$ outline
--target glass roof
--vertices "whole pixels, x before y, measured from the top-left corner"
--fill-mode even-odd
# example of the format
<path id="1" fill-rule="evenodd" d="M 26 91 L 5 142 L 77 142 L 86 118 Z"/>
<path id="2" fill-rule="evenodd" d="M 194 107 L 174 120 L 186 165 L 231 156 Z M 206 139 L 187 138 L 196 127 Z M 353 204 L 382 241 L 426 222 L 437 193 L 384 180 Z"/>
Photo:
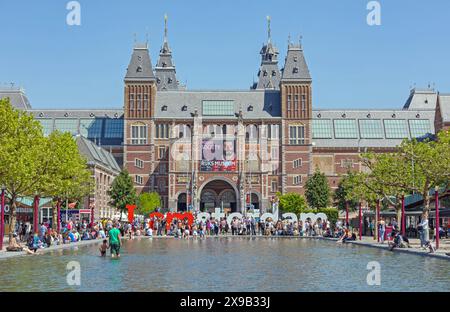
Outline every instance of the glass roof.
<path id="1" fill-rule="evenodd" d="M 408 138 L 408 127 L 406 121 L 407 120 L 384 120 L 385 132 L 387 140 L 388 139 L 401 139 Z"/>
<path id="2" fill-rule="evenodd" d="M 314 119 L 312 123 L 312 134 L 313 138 L 318 139 L 331 139 L 332 137 L 333 131 L 333 127 L 330 119 Z"/>
<path id="3" fill-rule="evenodd" d="M 384 136 L 382 124 L 381 120 L 359 120 L 360 132 L 361 138 L 366 139 L 380 139 L 384 138 Z"/>
<path id="4" fill-rule="evenodd" d="M 340 139 L 347 139 L 358 138 L 359 136 L 357 124 L 355 119 L 345 119 L 341 120 L 334 120 L 335 136 L 335 138 Z"/>

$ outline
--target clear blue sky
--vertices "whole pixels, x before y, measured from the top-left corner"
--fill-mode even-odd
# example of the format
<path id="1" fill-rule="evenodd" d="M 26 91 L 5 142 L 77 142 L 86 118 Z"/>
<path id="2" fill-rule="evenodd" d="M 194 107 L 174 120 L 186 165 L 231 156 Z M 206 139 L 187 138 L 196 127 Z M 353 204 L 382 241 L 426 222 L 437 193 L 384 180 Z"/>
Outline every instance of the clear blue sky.
<path id="1" fill-rule="evenodd" d="M 169 1 L 129 0 L 125 1 L 81 0 L 81 26 L 66 26 L 66 0 L 12 1 L 0 0 L 0 35 L 1 41 L 0 66 L 0 83 L 14 82 L 24 87 L 34 108 L 121 108 L 123 103 L 123 78 L 131 55 L 134 32 L 142 42 L 148 29 L 152 63 L 155 64 L 163 37 L 163 13 L 169 14 L 169 41 L 173 51 L 179 80 L 192 89 L 248 89 L 257 73 L 260 61 L 259 51 L 266 38 L 266 15 L 272 16 L 272 38 L 280 50 L 280 68 L 284 62 L 288 34 L 295 40 L 302 34 L 305 53 L 314 81 L 314 107 L 319 108 L 400 108 L 406 100 L 410 86 L 416 83 L 418 87 L 425 87 L 432 81 L 440 92 L 450 92 L 450 0 L 381 0 L 382 26 L 369 27 L 366 22 L 368 0 L 282 0 L 278 1 L 268 0 L 223 1 L 203 0 L 190 1 L 174 0 Z"/>

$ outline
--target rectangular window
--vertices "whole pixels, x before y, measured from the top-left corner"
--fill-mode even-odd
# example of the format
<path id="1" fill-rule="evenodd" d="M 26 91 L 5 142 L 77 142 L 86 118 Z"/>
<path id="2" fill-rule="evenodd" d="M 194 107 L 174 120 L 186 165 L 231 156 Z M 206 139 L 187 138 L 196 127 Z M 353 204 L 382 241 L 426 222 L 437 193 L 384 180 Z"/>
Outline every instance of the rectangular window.
<path id="1" fill-rule="evenodd" d="M 409 124 L 411 136 L 413 138 L 417 138 L 422 137 L 428 134 L 432 133 L 429 120 L 422 120 L 416 119 L 418 120 L 409 120 Z"/>
<path id="2" fill-rule="evenodd" d="M 406 120 L 384 120 L 385 131 L 387 140 L 388 139 L 401 139 L 408 138 L 408 129 L 407 125 Z"/>
<path id="3" fill-rule="evenodd" d="M 216 100 L 218 101 L 210 100 L 204 100 L 203 102 L 202 100 L 203 115 L 206 116 L 235 116 L 234 101 L 230 100 L 222 100 L 224 101 Z"/>
<path id="4" fill-rule="evenodd" d="M 55 130 L 57 130 L 61 132 L 68 132 L 73 135 L 75 135 L 79 133 L 78 130 L 78 123 L 79 123 L 78 119 L 55 119 Z"/>
<path id="5" fill-rule="evenodd" d="M 278 146 L 272 146 L 271 149 L 271 160 L 278 160 L 279 158 L 279 151 Z"/>
<path id="6" fill-rule="evenodd" d="M 297 159 L 295 161 L 294 159 L 293 165 L 294 170 L 296 168 L 298 168 L 302 166 L 302 159 Z"/>
<path id="7" fill-rule="evenodd" d="M 291 109 L 291 97 L 290 93 L 287 97 L 287 110 L 290 111 Z"/>
<path id="8" fill-rule="evenodd" d="M 303 125 L 299 125 L 297 126 L 290 126 L 289 129 L 289 144 L 292 145 L 301 145 L 305 144 L 305 128 Z"/>
<path id="9" fill-rule="evenodd" d="M 90 119 L 80 119 L 80 134 L 85 137 L 89 139 L 96 139 L 101 138 L 102 134 L 103 120 L 104 119 L 94 118 Z"/>
<path id="10" fill-rule="evenodd" d="M 141 110 L 142 107 L 141 106 L 142 103 L 141 98 L 141 94 L 137 94 L 137 110 Z"/>
<path id="11" fill-rule="evenodd" d="M 330 119 L 314 119 L 312 122 L 312 135 L 314 139 L 331 139 L 333 134 L 333 127 Z"/>
<path id="12" fill-rule="evenodd" d="M 359 120 L 359 124 L 360 128 L 361 138 L 366 139 L 380 139 L 384 138 L 383 130 L 381 120 Z"/>
<path id="13" fill-rule="evenodd" d="M 160 147 L 159 146 L 158 152 L 159 150 L 158 156 L 160 160 L 163 159 L 165 159 L 166 155 L 166 147 L 164 146 Z"/>
<path id="14" fill-rule="evenodd" d="M 294 98 L 294 111 L 298 111 L 299 98 L 297 93 L 296 95 L 295 93 Z"/>
<path id="15" fill-rule="evenodd" d="M 274 140 L 279 139 L 279 125 L 274 124 L 272 125 L 268 125 L 268 139 Z"/>
<path id="16" fill-rule="evenodd" d="M 295 176 L 293 178 L 293 184 L 296 185 L 300 185 L 302 181 L 302 177 L 299 175 Z"/>
<path id="17" fill-rule="evenodd" d="M 148 107 L 148 94 L 144 94 L 143 97 L 144 103 L 143 101 L 144 105 L 144 109 L 145 111 Z"/>
<path id="18" fill-rule="evenodd" d="M 145 125 L 132 125 L 131 128 L 131 144 L 136 145 L 140 145 L 147 144 L 147 126 Z"/>
<path id="19" fill-rule="evenodd" d="M 135 161 L 135 167 L 143 169 L 141 168 L 144 168 L 144 161 L 140 159 L 136 158 Z"/>
<path id="20" fill-rule="evenodd" d="M 105 122 L 105 135 L 104 133 L 105 138 L 123 138 L 123 128 L 124 126 L 123 119 L 106 119 Z"/>
<path id="21" fill-rule="evenodd" d="M 135 177 L 135 183 L 139 185 L 143 185 L 143 178 L 144 177 L 137 175 Z"/>
<path id="22" fill-rule="evenodd" d="M 167 124 L 157 124 L 155 128 L 155 137 L 158 139 L 168 139 L 169 137 L 169 125 Z"/>
<path id="23" fill-rule="evenodd" d="M 306 113 L 306 95 L 302 95 L 301 98 L 301 105 L 302 113 L 305 117 Z"/>
<path id="24" fill-rule="evenodd" d="M 276 181 L 272 181 L 271 184 L 271 191 L 272 193 L 276 193 L 278 190 L 278 183 Z"/>
<path id="25" fill-rule="evenodd" d="M 41 123 L 43 130 L 43 132 L 44 136 L 49 136 L 53 131 L 53 119 L 36 119 Z"/>
<path id="26" fill-rule="evenodd" d="M 358 128 L 356 122 L 356 120 L 352 119 L 340 119 L 338 120 L 334 120 L 335 136 L 336 139 L 355 139 L 359 137 L 358 132 Z"/>
<path id="27" fill-rule="evenodd" d="M 134 108 L 134 103 L 135 105 L 134 101 L 135 97 L 134 93 L 130 93 L 129 98 L 129 104 L 130 110 L 132 110 L 133 112 Z"/>

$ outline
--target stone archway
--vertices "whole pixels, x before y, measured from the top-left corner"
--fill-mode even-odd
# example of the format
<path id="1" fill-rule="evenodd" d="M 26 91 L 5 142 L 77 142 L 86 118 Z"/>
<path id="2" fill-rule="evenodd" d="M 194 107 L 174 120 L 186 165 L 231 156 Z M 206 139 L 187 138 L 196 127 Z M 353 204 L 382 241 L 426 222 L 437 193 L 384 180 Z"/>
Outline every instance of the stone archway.
<path id="1" fill-rule="evenodd" d="M 177 202 L 177 211 L 187 211 L 187 194 L 185 193 L 181 193 L 178 195 Z"/>
<path id="2" fill-rule="evenodd" d="M 224 211 L 235 212 L 240 211 L 239 198 L 239 193 L 236 186 L 231 182 L 226 179 L 222 178 L 216 178 L 207 182 L 200 188 L 199 193 L 200 194 L 199 201 L 200 199 L 199 206 L 201 211 L 211 212 L 214 211 L 214 208 L 219 208 L 223 207 Z"/>

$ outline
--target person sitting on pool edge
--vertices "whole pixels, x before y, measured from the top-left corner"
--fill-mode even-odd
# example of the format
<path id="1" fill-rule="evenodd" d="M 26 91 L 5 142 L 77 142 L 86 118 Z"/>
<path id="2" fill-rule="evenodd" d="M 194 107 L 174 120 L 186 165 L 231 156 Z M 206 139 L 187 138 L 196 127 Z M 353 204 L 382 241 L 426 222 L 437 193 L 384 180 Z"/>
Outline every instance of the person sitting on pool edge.
<path id="1" fill-rule="evenodd" d="M 117 256 L 117 258 L 120 258 L 120 240 L 121 234 L 119 230 L 118 228 L 117 230 L 117 225 L 118 224 L 114 223 L 113 227 L 109 232 L 109 243 L 111 251 L 111 255 L 113 259 L 114 258 Z"/>

